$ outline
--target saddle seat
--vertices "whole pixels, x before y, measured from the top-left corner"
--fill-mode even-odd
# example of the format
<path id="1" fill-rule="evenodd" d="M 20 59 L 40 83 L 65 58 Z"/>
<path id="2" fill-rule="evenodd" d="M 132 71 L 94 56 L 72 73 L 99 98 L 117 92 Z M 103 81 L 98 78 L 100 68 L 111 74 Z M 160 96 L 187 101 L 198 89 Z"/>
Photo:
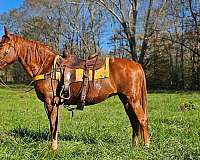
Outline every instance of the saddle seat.
<path id="1" fill-rule="evenodd" d="M 101 57 L 96 54 L 94 54 L 90 56 L 89 55 L 88 59 L 84 60 L 77 59 L 69 65 L 70 68 L 75 69 L 91 69 L 96 70 L 101 68 L 105 62 L 105 57 Z"/>

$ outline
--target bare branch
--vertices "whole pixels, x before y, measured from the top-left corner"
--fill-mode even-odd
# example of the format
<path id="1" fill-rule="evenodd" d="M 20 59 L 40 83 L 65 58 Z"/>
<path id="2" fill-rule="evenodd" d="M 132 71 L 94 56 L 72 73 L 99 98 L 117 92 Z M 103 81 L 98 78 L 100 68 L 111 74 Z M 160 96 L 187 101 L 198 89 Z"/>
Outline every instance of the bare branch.
<path id="1" fill-rule="evenodd" d="M 95 2 L 101 6 L 105 7 L 118 21 L 122 24 L 123 24 L 123 20 L 116 14 L 118 13 L 116 13 L 108 6 L 106 4 L 103 0 L 97 0 L 99 1 Z"/>
<path id="2" fill-rule="evenodd" d="M 162 40 L 168 40 L 174 43 L 175 43 L 179 44 L 183 46 L 192 52 L 200 57 L 200 54 L 193 49 L 191 48 L 185 44 L 181 42 L 168 38 L 163 37 Z"/>

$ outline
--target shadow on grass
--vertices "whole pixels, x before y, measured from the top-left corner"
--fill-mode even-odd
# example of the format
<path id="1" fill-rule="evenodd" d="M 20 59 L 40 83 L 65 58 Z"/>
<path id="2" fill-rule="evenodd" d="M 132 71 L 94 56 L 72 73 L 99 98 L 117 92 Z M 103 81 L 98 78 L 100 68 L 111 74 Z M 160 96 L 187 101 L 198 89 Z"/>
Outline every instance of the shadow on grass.
<path id="1" fill-rule="evenodd" d="M 46 131 L 39 131 L 31 130 L 27 128 L 22 128 L 18 127 L 20 128 L 15 128 L 11 130 L 8 134 L 15 137 L 22 138 L 29 141 L 31 138 L 31 140 L 36 142 L 39 141 L 46 141 L 50 140 L 50 132 Z M 65 141 L 84 142 L 86 144 L 96 144 L 98 143 L 96 137 L 89 135 L 82 133 L 84 134 L 79 135 L 65 134 L 59 134 L 59 140 Z"/>
<path id="2" fill-rule="evenodd" d="M 80 142 L 84 142 L 84 144 L 96 144 L 98 143 L 96 138 L 91 136 L 92 135 L 88 135 L 83 133 L 82 135 L 78 135 L 66 134 L 60 134 L 59 139 L 65 141 L 69 141 Z"/>
<path id="3" fill-rule="evenodd" d="M 49 132 L 47 132 L 31 130 L 27 128 L 23 128 L 19 127 L 20 128 L 15 128 L 11 130 L 9 134 L 15 137 L 24 138 L 32 139 L 32 140 L 36 142 L 39 141 L 45 140 L 46 141 L 50 139 Z"/>

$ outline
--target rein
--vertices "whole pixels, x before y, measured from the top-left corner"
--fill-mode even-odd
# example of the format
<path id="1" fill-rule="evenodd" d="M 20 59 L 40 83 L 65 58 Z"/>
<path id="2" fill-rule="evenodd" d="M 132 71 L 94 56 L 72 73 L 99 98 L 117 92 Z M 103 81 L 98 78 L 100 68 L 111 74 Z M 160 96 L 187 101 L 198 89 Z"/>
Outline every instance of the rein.
<path id="1" fill-rule="evenodd" d="M 59 56 L 58 54 L 54 59 L 53 65 L 51 71 L 51 72 L 43 74 L 35 75 L 37 76 L 33 77 L 33 81 L 43 80 L 50 79 L 54 79 L 60 81 L 61 79 L 61 72 L 60 71 L 56 71 L 57 69 L 56 65 L 59 58 L 61 58 L 60 54 Z"/>
<path id="2" fill-rule="evenodd" d="M 33 83 L 34 81 L 43 80 L 48 80 L 46 79 L 56 80 L 60 82 L 63 74 L 64 70 L 63 70 L 65 66 L 63 64 L 62 60 L 63 60 L 61 56 L 59 55 L 57 55 L 54 59 L 51 71 L 48 73 L 37 75 L 34 77 L 33 78 Z M 67 97 L 62 96 L 62 94 L 64 90 L 64 84 L 61 89 L 59 97 L 62 99 L 64 99 L 68 100 L 70 97 L 70 87 L 69 90 L 69 96 Z M 56 93 L 54 93 L 55 98 L 56 97 L 57 97 Z M 54 90 L 52 87 L 53 93 L 54 91 Z M 68 110 L 70 110 L 69 108 Z"/>
<path id="3" fill-rule="evenodd" d="M 10 90 L 10 87 L 5 83 L 1 77 L 0 76 L 1 86 L 2 84 L 5 88 L 9 88 Z"/>

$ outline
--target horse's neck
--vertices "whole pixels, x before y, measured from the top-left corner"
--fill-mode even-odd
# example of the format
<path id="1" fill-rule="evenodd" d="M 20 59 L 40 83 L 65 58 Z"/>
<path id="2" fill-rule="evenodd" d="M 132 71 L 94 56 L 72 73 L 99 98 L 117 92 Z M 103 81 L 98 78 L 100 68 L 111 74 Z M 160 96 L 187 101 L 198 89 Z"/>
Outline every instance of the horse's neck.
<path id="1" fill-rule="evenodd" d="M 40 45 L 38 44 L 25 44 L 29 42 L 27 42 L 23 44 L 23 47 L 18 51 L 19 61 L 30 76 L 33 77 L 37 75 L 46 73 L 50 72 L 53 61 L 56 55 L 48 48 L 43 48 L 37 45 Z"/>

